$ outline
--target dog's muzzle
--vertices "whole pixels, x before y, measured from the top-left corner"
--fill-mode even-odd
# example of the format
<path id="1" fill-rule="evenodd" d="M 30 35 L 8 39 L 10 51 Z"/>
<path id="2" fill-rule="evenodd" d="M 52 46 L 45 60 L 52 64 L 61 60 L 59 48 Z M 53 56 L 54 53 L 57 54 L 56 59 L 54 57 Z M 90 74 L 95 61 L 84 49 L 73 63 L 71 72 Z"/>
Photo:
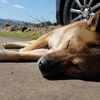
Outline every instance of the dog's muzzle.
<path id="1" fill-rule="evenodd" d="M 60 70 L 59 69 L 55 64 L 53 59 L 47 56 L 44 56 L 40 58 L 38 62 L 38 65 L 41 72 L 44 77 L 53 76 L 54 76 L 58 75 Z"/>
<path id="2" fill-rule="evenodd" d="M 39 59 L 38 64 L 40 70 L 43 71 L 46 69 L 44 68 L 48 66 L 47 65 L 46 59 L 42 58 L 43 59 Z"/>
<path id="3" fill-rule="evenodd" d="M 56 76 L 61 75 L 64 69 L 62 68 L 64 67 L 60 67 L 61 65 L 61 63 L 59 57 L 58 58 L 53 56 L 52 57 L 50 53 L 49 55 L 46 55 L 42 57 L 38 60 L 38 65 L 41 72 L 44 77 L 52 76 Z M 58 60 L 57 61 L 57 59 L 58 59 Z"/>
<path id="4" fill-rule="evenodd" d="M 47 76 L 48 72 L 49 74 L 50 68 L 49 64 L 47 60 L 48 59 L 42 58 L 40 58 L 38 62 L 38 65 L 40 70 L 43 75 L 43 76 Z"/>

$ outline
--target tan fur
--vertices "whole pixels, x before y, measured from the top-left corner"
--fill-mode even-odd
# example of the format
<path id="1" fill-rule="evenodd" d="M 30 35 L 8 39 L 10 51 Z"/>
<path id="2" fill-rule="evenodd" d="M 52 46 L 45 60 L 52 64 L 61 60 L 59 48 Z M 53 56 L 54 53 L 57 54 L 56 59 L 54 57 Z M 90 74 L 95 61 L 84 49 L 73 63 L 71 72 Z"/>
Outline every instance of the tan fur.
<path id="1" fill-rule="evenodd" d="M 10 42 L 4 43 L 4 47 L 7 48 L 22 48 L 18 51 L 20 52 L 1 50 L 0 53 L 0 61 L 16 61 L 20 60 L 29 61 L 38 60 L 40 57 L 39 64 L 42 59 L 46 59 L 47 63 L 50 68 L 50 71 L 48 72 L 42 71 L 40 67 L 41 73 L 45 76 L 52 76 L 58 74 L 69 75 L 75 77 L 94 77 L 100 74 L 100 60 L 99 62 L 100 56 L 100 15 L 100 11 L 98 11 L 90 20 L 86 22 L 82 21 L 77 22 L 55 29 L 52 31 L 47 33 L 36 40 L 25 42 Z M 54 72 L 51 70 L 53 65 L 56 70 L 54 75 Z M 49 63 L 48 62 L 48 60 L 52 62 Z M 52 64 L 52 66 L 48 64 Z"/>

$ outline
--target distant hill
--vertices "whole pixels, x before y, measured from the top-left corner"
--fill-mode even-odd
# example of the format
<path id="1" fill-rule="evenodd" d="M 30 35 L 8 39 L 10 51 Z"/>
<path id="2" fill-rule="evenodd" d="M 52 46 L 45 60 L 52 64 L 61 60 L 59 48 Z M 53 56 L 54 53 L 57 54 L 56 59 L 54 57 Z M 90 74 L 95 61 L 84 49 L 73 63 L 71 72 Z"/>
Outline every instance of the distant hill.
<path id="1" fill-rule="evenodd" d="M 23 21 L 14 20 L 8 19 L 1 19 L 0 17 L 0 25 L 1 27 L 4 23 L 11 22 L 11 25 L 15 25 L 18 26 L 23 24 Z"/>

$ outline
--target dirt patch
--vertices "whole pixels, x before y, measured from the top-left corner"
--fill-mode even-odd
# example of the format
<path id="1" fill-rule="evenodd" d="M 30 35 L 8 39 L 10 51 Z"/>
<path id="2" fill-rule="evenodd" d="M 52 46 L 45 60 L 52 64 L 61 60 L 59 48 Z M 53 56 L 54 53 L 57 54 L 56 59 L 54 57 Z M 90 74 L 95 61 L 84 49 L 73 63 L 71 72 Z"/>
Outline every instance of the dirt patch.
<path id="1" fill-rule="evenodd" d="M 14 32 L 14 31 L 19 33 L 22 32 L 37 31 L 35 32 L 42 33 L 43 34 L 48 32 L 56 28 L 60 27 L 60 25 L 56 26 L 51 26 L 43 27 L 39 27 L 27 26 L 29 27 L 23 26 L 13 26 L 5 27 L 1 26 L 0 29 L 1 32 Z"/>

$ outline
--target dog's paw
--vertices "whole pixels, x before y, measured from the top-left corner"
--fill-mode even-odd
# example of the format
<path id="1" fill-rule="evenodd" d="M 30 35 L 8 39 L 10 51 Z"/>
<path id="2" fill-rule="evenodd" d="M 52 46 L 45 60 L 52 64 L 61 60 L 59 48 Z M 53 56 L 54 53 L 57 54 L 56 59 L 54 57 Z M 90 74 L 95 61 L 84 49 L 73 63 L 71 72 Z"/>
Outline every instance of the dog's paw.
<path id="1" fill-rule="evenodd" d="M 6 42 L 2 45 L 5 46 L 9 44 L 10 43 Z"/>
<path id="2" fill-rule="evenodd" d="M 9 42 L 5 42 L 3 45 L 4 48 L 8 48 L 9 46 Z"/>
<path id="3" fill-rule="evenodd" d="M 14 61 L 18 59 L 19 55 L 19 53 L 15 51 L 11 51 L 3 49 L 1 49 L 0 52 L 0 61 Z"/>
<path id="4" fill-rule="evenodd" d="M 5 42 L 3 45 L 4 48 L 8 48 L 11 47 L 11 42 Z"/>
<path id="5" fill-rule="evenodd" d="M 0 61 L 1 61 L 5 59 L 6 59 L 7 56 L 6 51 L 7 50 L 1 49 L 0 52 Z"/>
<path id="6" fill-rule="evenodd" d="M 13 56 L 13 51 L 5 50 L 6 49 L 1 49 L 0 52 L 0 61 L 5 61 L 10 59 L 11 57 L 13 60 L 12 54 Z"/>
<path id="7" fill-rule="evenodd" d="M 4 52 L 8 51 L 4 49 L 0 49 L 0 55 L 3 54 L 4 54 Z"/>

